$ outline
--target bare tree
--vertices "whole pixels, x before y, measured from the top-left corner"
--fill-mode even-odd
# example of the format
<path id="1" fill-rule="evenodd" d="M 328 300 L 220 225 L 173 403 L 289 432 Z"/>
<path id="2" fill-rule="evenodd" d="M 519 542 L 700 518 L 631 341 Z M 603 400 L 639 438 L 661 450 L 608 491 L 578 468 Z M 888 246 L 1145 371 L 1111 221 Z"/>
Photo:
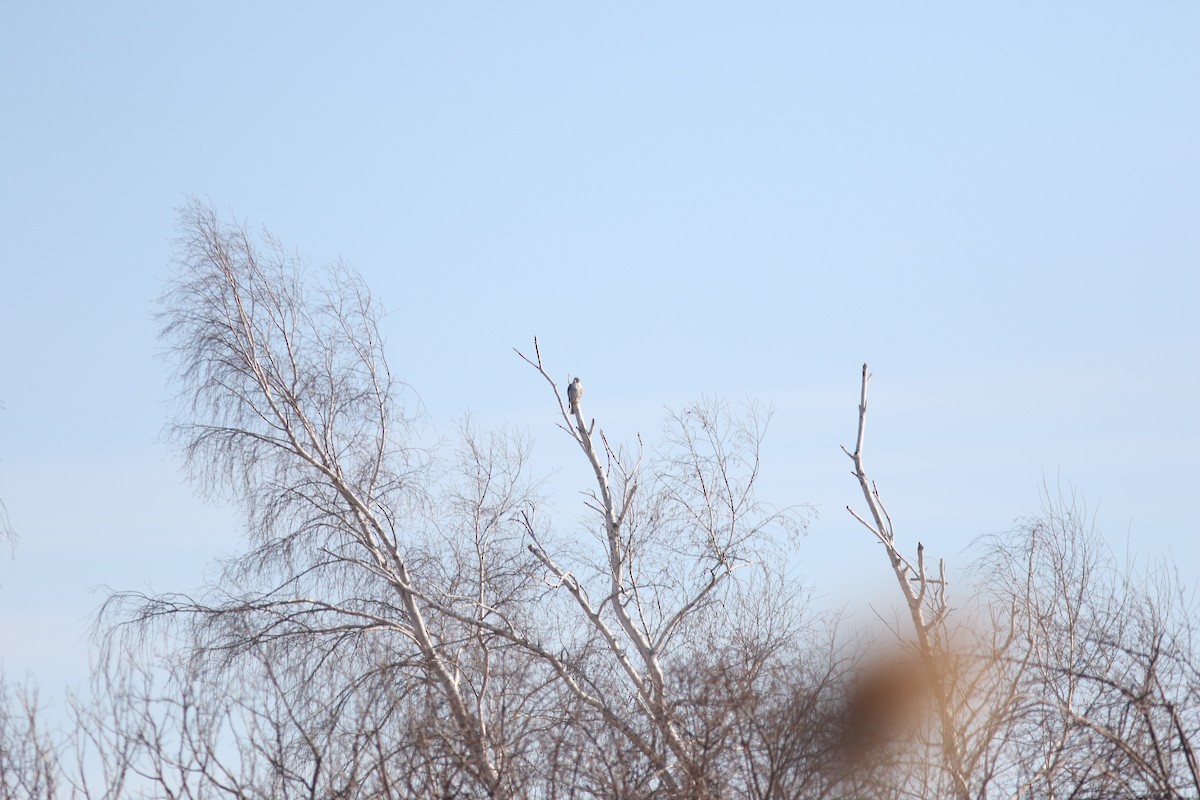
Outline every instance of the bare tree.
<path id="1" fill-rule="evenodd" d="M 371 691 L 375 676 L 386 676 L 390 718 L 408 720 L 408 734 L 388 728 L 395 741 L 421 744 L 407 751 L 411 768 L 386 767 L 429 792 L 436 783 L 499 799 L 529 794 L 533 781 L 559 786 L 563 773 L 547 768 L 542 755 L 548 748 L 564 754 L 557 766 L 587 776 L 573 792 L 608 796 L 615 782 L 642 796 L 698 797 L 719 794 L 731 744 L 729 713 L 714 713 L 715 695 L 691 692 L 699 636 L 711 640 L 703 655 L 723 651 L 730 656 L 713 666 L 728 686 L 739 669 L 751 678 L 784 649 L 796 610 L 781 602 L 774 626 L 764 624 L 745 598 L 762 593 L 778 532 L 798 530 L 797 515 L 764 507 L 754 496 L 765 416 L 752 409 L 743 420 L 716 403 L 697 404 L 671 419 L 663 445 L 649 454 L 616 448 L 553 388 L 566 431 L 576 440 L 596 479 L 589 504 L 599 521 L 594 538 L 572 543 L 549 539 L 524 473 L 526 445 L 513 435 L 480 436 L 467 425 L 451 457 L 412 445 L 413 420 L 398 403 L 402 390 L 388 371 L 373 303 L 357 278 L 340 266 L 326 287 L 308 288 L 296 262 L 272 238 L 260 249 L 242 226 L 222 227 L 211 210 L 194 202 L 184 212 L 179 276 L 165 297 L 164 334 L 172 349 L 185 404 L 175 433 L 202 487 L 240 501 L 247 513 L 250 550 L 227 563 L 220 584 L 204 596 L 121 594 L 108 605 L 109 619 L 129 619 L 126 630 L 143 636 L 160 623 L 183 623 L 198 675 L 270 669 L 269 681 L 289 703 L 333 662 L 339 663 L 339 704 Z M 242 727 L 295 714 L 287 703 L 259 714 L 231 695 Z M 215 709 L 212 719 L 228 719 L 229 709 Z"/>
<path id="2" fill-rule="evenodd" d="M 692 672 L 702 640 L 704 654 L 740 649 L 751 663 L 718 662 L 708 674 L 725 683 L 739 668 L 743 679 L 753 675 L 788 636 L 793 607 L 760 618 L 774 624 L 754 624 L 754 615 L 737 597 L 769 579 L 774 533 L 797 531 L 800 521 L 792 510 L 777 511 L 762 504 L 754 494 L 760 467 L 759 448 L 768 417 L 755 408 L 738 418 L 720 403 L 697 403 L 670 418 L 663 447 L 648 457 L 639 436 L 635 449 L 616 445 L 585 415 L 579 389 L 574 389 L 567 403 L 546 368 L 535 339 L 535 358 L 518 354 L 538 371 L 553 391 L 562 419 L 559 427 L 574 439 L 591 470 L 595 485 L 586 495 L 596 523 L 586 546 L 555 553 L 530 516 L 524 518 L 534 556 L 544 566 L 555 589 L 569 598 L 579 621 L 571 642 L 549 660 L 573 698 L 612 727 L 647 765 L 664 795 L 690 797 L 722 796 L 729 774 L 722 760 L 712 758 L 713 736 L 727 737 L 731 722 L 717 707 L 742 707 L 740 686 L 731 698 L 704 694 L 688 703 L 688 682 L 679 676 Z"/>
<path id="3" fill-rule="evenodd" d="M 1196 645 L 1196 609 L 1170 571 L 1118 570 L 1076 502 L 1057 498 L 1017 532 L 988 540 L 984 556 L 974 565 L 976 607 L 955 610 L 950 603 L 944 562 L 932 573 L 919 542 L 912 560 L 898 549 L 893 523 L 865 469 L 863 455 L 869 374 L 864 364 L 857 441 L 851 456 L 870 517 L 851 512 L 884 546 L 911 621 L 905 640 L 914 656 L 912 682 L 902 661 L 890 663 L 851 700 L 870 709 L 867 721 L 877 734 L 882 723 L 886 734 L 860 753 L 859 778 L 865 763 L 875 773 L 887 749 L 906 748 L 914 757 L 884 780 L 913 795 L 948 794 L 958 797 L 1180 798 L 1200 794 L 1200 778 L 1194 746 L 1200 727 L 1200 652 Z M 931 712 L 931 738 L 924 740 L 920 724 L 887 731 L 895 707 L 926 698 Z"/>
<path id="4" fill-rule="evenodd" d="M 1196 607 L 1171 571 L 1118 564 L 1089 523 L 1087 514 L 1076 498 L 1048 494 L 1043 514 L 1026 522 L 1013 534 L 989 540 L 977 568 L 981 590 L 996 609 L 1009 608 L 1008 614 L 996 614 L 996 625 L 1010 643 L 1003 662 L 1014 687 L 1004 718 L 1008 726 L 1004 749 L 995 755 L 1001 784 L 1019 797 L 1060 797 L 1174 798 L 1200 795 L 1195 746 L 1200 730 L 1200 654 L 1196 639 Z"/>
<path id="5" fill-rule="evenodd" d="M 24 800 L 53 800 L 58 794 L 61 776 L 58 748 L 49 731 L 44 729 L 37 690 L 30 685 L 16 686 L 10 684 L 0 674 L 0 797 Z"/>
<path id="6" fill-rule="evenodd" d="M 1010 535 L 985 540 L 983 556 L 963 576 L 969 600 L 953 606 L 946 565 L 904 545 L 865 464 L 868 370 L 863 366 L 856 444 L 848 450 L 867 512 L 850 512 L 883 547 L 900 595 L 903 621 L 879 639 L 812 611 L 806 593 L 781 568 L 806 520 L 802 508 L 775 509 L 756 496 L 768 412 L 706 400 L 669 414 L 661 437 L 612 436 L 588 413 L 604 391 L 555 381 L 536 340 L 528 362 L 548 384 L 560 429 L 574 442 L 586 471 L 582 517 L 574 528 L 557 521 L 527 475 L 529 441 L 511 431 L 480 432 L 468 419 L 450 443 L 423 444 L 415 402 L 386 366 L 376 306 L 356 275 L 339 265 L 319 284 L 276 241 L 218 221 L 210 208 L 194 202 L 183 210 L 178 274 L 164 298 L 163 328 L 181 388 L 176 438 L 201 489 L 240 504 L 248 520 L 246 550 L 223 562 L 215 584 L 195 595 L 118 593 L 105 608 L 93 698 L 72 698 L 73 736 L 49 736 L 33 690 L 0 685 L 0 796 L 34 800 L 123 798 L 626 798 L 630 800 L 816 800 L 835 797 L 1176 798 L 1200 796 L 1200 664 L 1194 603 L 1168 570 L 1117 566 L 1076 506 L 1059 500 Z"/>
<path id="7" fill-rule="evenodd" d="M 956 720 L 956 709 L 966 698 L 955 696 L 954 661 L 947 620 L 950 612 L 944 562 L 939 561 L 935 574 L 926 563 L 923 545 L 918 541 L 915 560 L 902 553 L 896 541 L 894 524 L 883 503 L 877 487 L 866 472 L 864 451 L 867 414 L 867 393 L 870 376 L 868 366 L 863 364 L 857 434 L 854 451 L 842 448 L 851 459 L 869 513 L 866 519 L 847 505 L 847 510 L 883 545 L 910 618 L 912 645 L 936 719 L 936 729 L 939 737 L 938 762 L 948 784 L 944 791 L 961 800 L 969 800 L 971 794 L 962 731 Z M 888 705 L 894 698 L 907 696 L 914 689 L 905 681 L 894 687 L 890 686 L 870 703 Z"/>
<path id="8" fill-rule="evenodd" d="M 489 797 L 511 797 L 512 782 L 506 779 L 507 750 L 492 719 L 493 670 L 504 658 L 475 627 L 490 607 L 504 607 L 520 589 L 509 585 L 501 597 L 487 594 L 505 582 L 521 584 L 521 570 L 491 548 L 504 537 L 510 510 L 520 501 L 521 452 L 506 453 L 466 476 L 466 485 L 449 480 L 440 499 L 433 455 L 411 443 L 414 419 L 400 404 L 403 387 L 394 381 L 383 354 L 377 311 L 361 282 L 344 266 L 333 269 L 329 286 L 307 288 L 297 261 L 269 236 L 261 252 L 242 226 L 223 227 L 210 209 L 194 201 L 184 211 L 178 278 L 164 298 L 164 334 L 176 363 L 187 411 L 175 430 L 193 473 L 208 490 L 233 496 L 246 509 L 251 549 L 227 564 L 221 586 L 207 597 L 119 595 L 109 609 L 116 614 L 130 608 L 141 628 L 158 620 L 187 618 L 203 653 L 227 666 L 263 650 L 298 669 L 359 651 L 384 652 L 394 674 L 429 690 L 443 724 L 435 732 L 460 769 Z M 467 557 L 475 558 L 475 574 L 492 569 L 483 581 L 464 576 Z M 438 547 L 449 537 L 457 543 L 449 552 Z"/>

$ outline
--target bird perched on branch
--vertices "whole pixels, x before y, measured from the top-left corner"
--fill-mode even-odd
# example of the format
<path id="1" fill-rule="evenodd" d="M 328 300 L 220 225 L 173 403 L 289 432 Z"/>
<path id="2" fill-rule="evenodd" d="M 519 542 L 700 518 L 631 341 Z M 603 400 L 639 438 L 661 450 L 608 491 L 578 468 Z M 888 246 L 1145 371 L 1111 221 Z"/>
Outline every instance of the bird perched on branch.
<path id="1" fill-rule="evenodd" d="M 583 394 L 583 388 L 580 379 L 576 376 L 569 385 L 567 391 L 567 395 L 569 406 L 570 413 L 577 413 L 579 409 L 579 404 Z"/>

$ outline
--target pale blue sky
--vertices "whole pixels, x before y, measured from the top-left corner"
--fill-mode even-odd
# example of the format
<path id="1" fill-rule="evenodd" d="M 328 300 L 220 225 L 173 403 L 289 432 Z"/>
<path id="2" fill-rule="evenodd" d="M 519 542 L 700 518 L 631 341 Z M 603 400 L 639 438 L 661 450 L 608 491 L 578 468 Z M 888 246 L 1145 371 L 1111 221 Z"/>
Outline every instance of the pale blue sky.
<path id="1" fill-rule="evenodd" d="M 777 504 L 812 503 L 820 513 L 797 555 L 798 570 L 830 597 L 848 581 L 890 582 L 885 560 L 841 509 L 857 492 L 838 444 L 852 442 L 860 363 L 874 370 L 870 461 L 904 540 L 922 538 L 931 553 L 962 562 L 969 541 L 1037 511 L 1042 480 L 1077 486 L 1115 547 L 1173 559 L 1189 581 L 1200 573 L 1196 499 L 1200 262 L 1200 7 L 1194 3 L 718 3 L 593 4 L 7 3 L 0 8 L 0 494 L 20 535 L 15 560 L 0 560 L 0 659 L 10 674 L 36 673 L 49 690 L 81 676 L 89 616 L 103 596 L 92 587 L 192 589 L 211 558 L 237 546 L 232 513 L 194 500 L 159 433 L 166 418 L 167 370 L 156 358 L 154 303 L 169 270 L 176 209 L 190 193 L 209 198 L 221 213 L 267 227 L 318 265 L 342 257 L 360 271 L 386 307 L 392 369 L 416 387 L 438 431 L 469 409 L 482 426 L 511 424 L 532 434 L 568 517 L 587 472 L 557 432 L 543 384 L 510 353 L 537 334 L 556 373 L 583 375 L 590 410 L 615 439 L 658 432 L 662 408 L 706 394 L 763 400 L 778 409 L 766 448 L 766 496 Z"/>

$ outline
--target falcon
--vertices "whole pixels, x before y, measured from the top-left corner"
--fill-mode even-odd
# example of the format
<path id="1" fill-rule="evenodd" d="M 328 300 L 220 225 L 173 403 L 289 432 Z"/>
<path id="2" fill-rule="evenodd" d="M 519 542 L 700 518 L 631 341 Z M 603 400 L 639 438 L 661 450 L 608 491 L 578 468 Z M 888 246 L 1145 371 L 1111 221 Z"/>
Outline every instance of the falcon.
<path id="1" fill-rule="evenodd" d="M 579 408 L 579 404 L 583 394 L 583 388 L 580 379 L 576 376 L 569 385 L 567 391 L 567 396 L 569 404 L 569 410 L 573 413 L 578 413 Z"/>

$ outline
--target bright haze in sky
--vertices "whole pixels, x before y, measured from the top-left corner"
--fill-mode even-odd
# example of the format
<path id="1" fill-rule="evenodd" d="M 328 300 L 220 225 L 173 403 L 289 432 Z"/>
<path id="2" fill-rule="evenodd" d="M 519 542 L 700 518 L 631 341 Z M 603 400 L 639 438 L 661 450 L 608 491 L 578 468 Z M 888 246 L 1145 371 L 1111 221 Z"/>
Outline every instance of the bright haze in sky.
<path id="1" fill-rule="evenodd" d="M 1196 519 L 1200 329 L 1200 5 L 1193 3 L 956 3 L 352 4 L 4 3 L 0 18 L 0 490 L 19 540 L 0 562 L 0 660 L 10 677 L 34 676 L 49 693 L 86 679 L 91 617 L 110 589 L 193 591 L 240 542 L 237 509 L 196 498 L 162 432 L 174 406 L 155 316 L 176 249 L 176 209 L 194 194 L 257 232 L 264 226 L 319 268 L 340 258 L 358 270 L 383 306 L 391 370 L 420 396 L 428 437 L 449 436 L 467 412 L 479 429 L 508 426 L 535 439 L 534 464 L 565 527 L 582 517 L 588 467 L 554 426 L 557 410 L 542 380 L 512 353 L 538 337 L 552 373 L 584 378 L 587 411 L 614 440 L 656 439 L 665 408 L 705 396 L 760 401 L 776 409 L 763 451 L 763 498 L 777 505 L 810 504 L 816 513 L 792 566 L 822 602 L 840 603 L 894 580 L 881 553 L 843 508 L 859 500 L 841 444 L 852 445 L 862 362 L 875 374 L 866 456 L 903 542 L 961 567 L 974 540 L 1040 511 L 1043 491 L 1077 491 L 1115 552 L 1173 564 L 1191 586 L 1200 570 Z"/>

